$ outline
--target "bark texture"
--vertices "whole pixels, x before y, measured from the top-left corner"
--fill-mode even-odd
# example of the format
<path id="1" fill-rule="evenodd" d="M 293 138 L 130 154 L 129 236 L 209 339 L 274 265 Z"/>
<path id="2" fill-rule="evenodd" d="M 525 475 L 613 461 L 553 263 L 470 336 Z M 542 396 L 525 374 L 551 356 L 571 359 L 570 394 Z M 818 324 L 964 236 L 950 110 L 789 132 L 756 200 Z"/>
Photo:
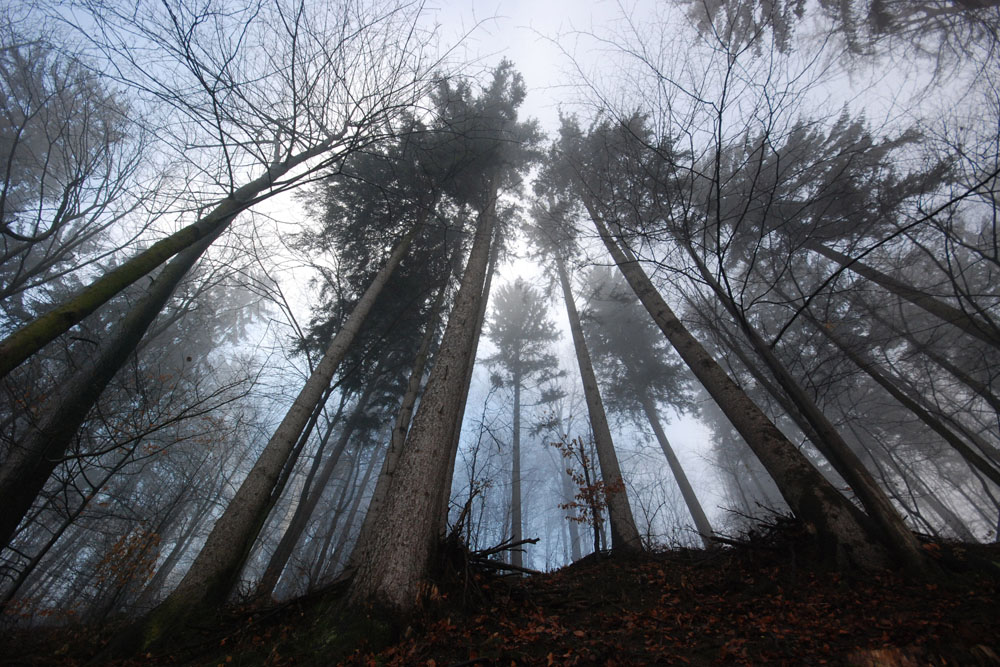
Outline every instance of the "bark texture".
<path id="1" fill-rule="evenodd" d="M 355 603 L 371 601 L 400 612 L 410 611 L 420 603 L 438 540 L 442 497 L 450 491 L 443 488 L 454 462 L 451 439 L 464 390 L 464 382 L 472 354 L 496 214 L 496 189 L 490 186 L 491 197 L 478 219 L 474 242 L 435 362 L 400 456 L 398 468 L 364 549 L 354 558 L 357 565 L 349 594 Z"/>

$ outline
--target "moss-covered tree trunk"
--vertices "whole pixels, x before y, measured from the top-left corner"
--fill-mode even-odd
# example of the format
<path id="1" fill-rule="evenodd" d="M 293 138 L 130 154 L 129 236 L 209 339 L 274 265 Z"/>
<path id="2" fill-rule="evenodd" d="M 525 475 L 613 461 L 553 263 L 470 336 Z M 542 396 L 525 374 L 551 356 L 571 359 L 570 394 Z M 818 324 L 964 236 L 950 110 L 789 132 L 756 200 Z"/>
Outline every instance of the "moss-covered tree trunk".
<path id="1" fill-rule="evenodd" d="M 8 546 L 16 530 L 54 470 L 61 462 L 80 427 L 109 383 L 134 352 L 145 334 L 183 279 L 205 251 L 222 231 L 221 227 L 205 238 L 176 256 L 155 278 L 145 293 L 100 344 L 98 348 L 69 379 L 57 385 L 56 392 L 38 409 L 39 419 L 10 450 L 0 472 L 0 545 Z"/>
<path id="2" fill-rule="evenodd" d="M 237 214 L 247 209 L 269 191 L 276 180 L 297 166 L 330 150 L 336 140 L 332 138 L 316 146 L 269 168 L 266 173 L 235 190 L 215 206 L 213 210 L 192 224 L 155 243 L 134 257 L 106 273 L 66 301 L 21 327 L 0 342 L 0 378 L 4 377 L 13 369 L 45 345 L 70 329 L 126 288 L 159 266 L 174 255 L 208 237 L 216 236 L 230 224 Z"/>

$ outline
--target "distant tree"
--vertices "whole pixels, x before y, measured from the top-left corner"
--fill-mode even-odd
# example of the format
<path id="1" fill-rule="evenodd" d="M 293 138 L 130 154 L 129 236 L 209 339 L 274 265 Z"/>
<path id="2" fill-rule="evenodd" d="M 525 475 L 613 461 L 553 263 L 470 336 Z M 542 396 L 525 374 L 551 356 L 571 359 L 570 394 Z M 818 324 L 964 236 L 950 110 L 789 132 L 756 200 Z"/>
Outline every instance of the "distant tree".
<path id="1" fill-rule="evenodd" d="M 519 279 L 512 283 L 501 287 L 495 295 L 493 310 L 489 318 L 487 334 L 497 349 L 496 353 L 486 360 L 489 365 L 501 369 L 503 373 L 494 375 L 498 384 L 509 386 L 513 391 L 513 407 L 511 501 L 511 540 L 515 545 L 522 541 L 521 447 L 521 431 L 522 391 L 532 385 L 536 386 L 552 379 L 558 372 L 558 363 L 554 355 L 547 350 L 559 336 L 554 324 L 547 316 L 547 305 L 537 291 Z M 523 568 L 523 551 L 518 547 L 511 552 L 511 565 Z"/>

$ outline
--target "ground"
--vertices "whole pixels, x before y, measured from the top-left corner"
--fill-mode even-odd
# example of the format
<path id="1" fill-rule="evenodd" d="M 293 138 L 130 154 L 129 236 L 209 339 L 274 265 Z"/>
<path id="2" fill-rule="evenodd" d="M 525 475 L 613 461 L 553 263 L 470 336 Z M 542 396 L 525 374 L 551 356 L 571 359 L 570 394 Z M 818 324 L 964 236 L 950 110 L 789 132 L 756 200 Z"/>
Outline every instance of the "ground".
<path id="1" fill-rule="evenodd" d="M 117 664 L 272 665 L 496 665 L 527 664 L 632 665 L 707 664 L 870 665 L 1000 665 L 1000 618 L 997 594 L 1000 583 L 1000 547 L 927 541 L 924 549 L 942 567 L 940 579 L 912 581 L 897 573 L 865 574 L 836 572 L 811 551 L 800 531 L 788 523 L 768 529 L 738 544 L 711 550 L 669 550 L 627 557 L 595 555 L 553 573 L 523 577 L 499 577 L 453 558 L 422 612 L 411 617 L 389 621 L 381 614 L 349 612 L 340 604 L 344 585 L 284 604 L 227 610 L 212 626 L 195 629 L 161 653 L 140 656 Z M 76 665 L 92 660 L 111 632 L 78 626 L 9 633 L 0 646 L 3 664 Z"/>

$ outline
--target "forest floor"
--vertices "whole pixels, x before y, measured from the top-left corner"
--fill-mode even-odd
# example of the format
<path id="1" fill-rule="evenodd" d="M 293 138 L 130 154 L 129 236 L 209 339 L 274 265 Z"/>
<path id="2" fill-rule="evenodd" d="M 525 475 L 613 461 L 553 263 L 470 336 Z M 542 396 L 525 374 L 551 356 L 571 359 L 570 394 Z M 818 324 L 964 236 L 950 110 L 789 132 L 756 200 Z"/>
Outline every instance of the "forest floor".
<path id="1" fill-rule="evenodd" d="M 513 665 L 632 665 L 707 664 L 870 665 L 1000 665 L 1000 546 L 926 542 L 924 547 L 948 574 L 936 582 L 908 580 L 898 574 L 846 574 L 815 564 L 820 560 L 799 530 L 788 524 L 761 531 L 737 545 L 710 550 L 672 550 L 626 557 L 594 555 L 552 573 L 523 577 L 499 577 L 452 562 L 422 613 L 389 623 L 376 616 L 343 610 L 341 586 L 282 604 L 231 609 L 207 626 L 193 630 L 163 653 L 143 655 L 117 664 L 276 665 Z M 111 632 L 78 627 L 13 631 L 0 639 L 0 663 L 7 665 L 73 665 L 89 663 Z"/>

